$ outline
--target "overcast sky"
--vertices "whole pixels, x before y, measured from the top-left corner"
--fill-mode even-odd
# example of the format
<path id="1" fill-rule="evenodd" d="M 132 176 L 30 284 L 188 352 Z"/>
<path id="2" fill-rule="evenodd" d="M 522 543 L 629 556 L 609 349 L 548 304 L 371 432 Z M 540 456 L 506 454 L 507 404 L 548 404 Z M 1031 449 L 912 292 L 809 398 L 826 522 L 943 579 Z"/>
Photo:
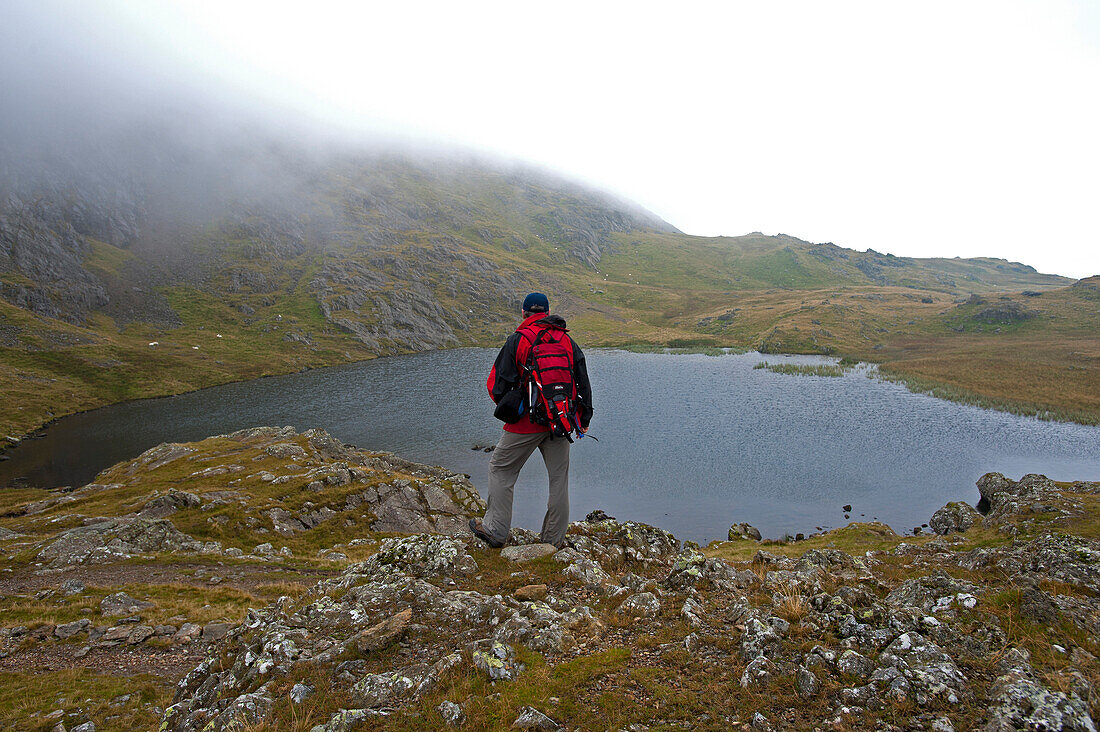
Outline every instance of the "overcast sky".
<path id="1" fill-rule="evenodd" d="M 0 0 L 0 5 L 29 7 L 56 29 L 41 44 L 85 42 L 101 60 L 139 74 L 176 74 L 195 86 L 230 91 L 241 99 L 305 111 L 323 125 L 398 134 L 482 150 L 541 164 L 635 200 L 689 234 L 734 235 L 756 230 L 911 256 L 997 256 L 1028 263 L 1043 271 L 1081 277 L 1100 272 L 1100 1 L 896 2 L 579 2 L 276 2 L 101 0 L 97 2 Z"/>

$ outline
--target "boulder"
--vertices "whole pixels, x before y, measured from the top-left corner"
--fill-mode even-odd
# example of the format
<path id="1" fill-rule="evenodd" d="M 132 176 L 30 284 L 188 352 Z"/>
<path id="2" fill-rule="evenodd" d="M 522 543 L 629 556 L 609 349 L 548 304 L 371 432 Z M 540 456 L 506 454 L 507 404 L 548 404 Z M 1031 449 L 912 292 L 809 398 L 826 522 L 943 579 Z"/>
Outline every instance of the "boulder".
<path id="1" fill-rule="evenodd" d="M 951 502 L 936 511 L 929 520 L 929 526 L 937 535 L 946 535 L 957 532 L 964 532 L 971 528 L 977 519 L 980 519 L 980 514 L 968 504 L 963 502 Z"/>
<path id="2" fill-rule="evenodd" d="M 124 592 L 119 592 L 104 597 L 100 604 L 100 613 L 105 616 L 125 616 L 134 615 L 142 611 L 156 607 L 155 603 L 136 600 Z"/>
<path id="3" fill-rule="evenodd" d="M 642 592 L 630 596 L 620 604 L 616 611 L 619 614 L 635 617 L 656 617 L 660 611 L 660 603 L 656 596 L 650 592 Z"/>
<path id="4" fill-rule="evenodd" d="M 437 710 L 444 722 L 449 727 L 458 727 L 464 724 L 466 716 L 461 706 L 458 704 L 449 700 L 445 700 L 438 705 Z"/>
<path id="5" fill-rule="evenodd" d="M 409 607 L 398 613 L 362 631 L 353 638 L 350 644 L 361 656 L 387 647 L 404 635 L 412 616 L 412 611 Z"/>
<path id="6" fill-rule="evenodd" d="M 557 548 L 551 544 L 545 543 L 539 543 L 514 546 L 507 546 L 502 549 L 500 553 L 501 557 L 514 562 L 526 562 L 552 555 L 557 552 Z"/>
<path id="7" fill-rule="evenodd" d="M 926 706 L 936 699 L 951 704 L 958 703 L 966 687 L 966 680 L 952 658 L 938 646 L 916 632 L 902 633 L 883 650 L 879 657 L 879 667 L 871 674 L 871 680 L 877 687 L 886 689 L 886 694 L 889 699 L 900 702 L 912 696 L 920 706 Z"/>
<path id="8" fill-rule="evenodd" d="M 1016 668 L 997 678 L 991 689 L 992 702 L 988 711 L 988 720 L 983 732 L 1012 732 L 1016 730 L 1058 730 L 1066 732 L 1096 732 L 1096 727 L 1089 713 L 1088 705 L 1073 692 L 1068 694 L 1050 689 L 1039 681 L 1025 668 Z"/>
<path id="9" fill-rule="evenodd" d="M 89 619 L 82 618 L 78 620 L 58 625 L 54 629 L 54 634 L 58 639 L 65 640 L 79 633 L 86 631 L 91 624 Z"/>
<path id="10" fill-rule="evenodd" d="M 531 706 L 526 706 L 521 709 L 519 714 L 513 723 L 511 728 L 518 729 L 555 730 L 561 729 L 561 725 L 545 714 Z"/>
<path id="11" fill-rule="evenodd" d="M 164 518 L 181 509 L 198 507 L 202 502 L 196 494 L 173 490 L 169 491 L 166 495 L 158 496 L 147 502 L 138 515 L 143 518 L 155 519 Z"/>
<path id="12" fill-rule="evenodd" d="M 167 519 L 124 518 L 106 520 L 67 530 L 44 547 L 37 556 L 40 560 L 50 562 L 51 567 L 60 567 L 87 562 L 92 563 L 114 561 L 135 555 L 162 552 L 200 552 L 203 544 L 178 531 Z"/>
<path id="13" fill-rule="evenodd" d="M 544 584 L 537 584 L 533 585 L 526 585 L 515 590 L 513 595 L 517 600 L 530 602 L 533 601 L 540 601 L 546 599 L 548 592 L 548 587 Z"/>
<path id="14" fill-rule="evenodd" d="M 986 525 L 994 525 L 1013 515 L 1044 512 L 1058 510 L 1056 503 L 1061 499 L 1061 494 L 1054 482 L 1044 475 L 1034 474 L 1025 475 L 1018 481 L 1013 481 L 998 473 L 987 473 L 977 481 L 980 497 L 977 507 L 978 511 L 986 516 Z"/>
<path id="15" fill-rule="evenodd" d="M 492 681 L 513 681 L 523 669 L 523 665 L 516 660 L 514 647 L 496 641 L 489 643 L 485 647 L 474 651 L 471 656 L 474 668 L 486 675 Z"/>
<path id="16" fill-rule="evenodd" d="M 758 529 L 747 523 L 742 522 L 732 524 L 729 529 L 728 534 L 728 541 L 746 540 L 761 541 L 762 537 L 761 533 Z"/>

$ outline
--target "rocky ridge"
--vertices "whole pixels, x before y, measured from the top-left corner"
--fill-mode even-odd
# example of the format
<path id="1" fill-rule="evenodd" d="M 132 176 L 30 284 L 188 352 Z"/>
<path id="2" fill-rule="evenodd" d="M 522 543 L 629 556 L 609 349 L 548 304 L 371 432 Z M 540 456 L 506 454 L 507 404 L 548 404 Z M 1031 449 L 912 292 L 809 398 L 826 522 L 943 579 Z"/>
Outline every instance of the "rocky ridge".
<path id="1" fill-rule="evenodd" d="M 654 527 L 595 514 L 571 526 L 563 548 L 491 583 L 485 579 L 499 558 L 474 539 L 424 534 L 386 540 L 371 557 L 318 584 L 298 600 L 282 597 L 229 632 L 215 653 L 181 680 L 163 721 L 164 730 L 193 730 L 282 716 L 296 706 L 291 689 L 324 690 L 329 708 L 313 732 L 418 724 L 553 729 L 747 728 L 760 729 L 872 729 L 1095 730 L 1096 689 L 1097 558 L 1100 542 L 1044 529 L 1040 536 L 1023 538 L 1036 514 L 1068 521 L 1080 516 L 1081 501 L 1040 475 L 1015 482 L 993 473 L 978 483 L 990 510 L 981 520 L 992 532 L 1018 537 L 1008 544 L 962 551 L 958 535 L 860 553 L 818 547 L 790 557 L 770 552 L 739 529 L 733 543 L 761 547 L 743 561 L 720 559 L 722 544 L 702 550 Z M 541 705 L 497 709 L 503 688 L 522 686 L 532 667 L 562 669 L 619 648 L 626 654 L 598 688 L 618 690 L 637 705 L 604 718 L 577 707 L 599 702 L 579 688 L 573 705 L 553 695 Z M 662 710 L 637 682 L 657 666 L 680 695 L 702 694 L 700 675 L 724 693 Z M 1042 645 L 1013 625 L 1021 617 L 1028 623 L 1064 622 L 1074 643 Z M 533 546 L 535 537 L 517 529 L 512 546 Z M 706 711 L 683 718 L 683 707 Z M 546 583 L 532 593 L 533 579 Z"/>
<path id="2" fill-rule="evenodd" d="M 949 503 L 928 522 L 937 534 L 903 538 L 880 524 L 856 524 L 796 541 L 765 540 L 747 522 L 732 522 L 729 540 L 699 547 L 655 527 L 594 512 L 571 526 L 563 547 L 541 544 L 535 534 L 516 528 L 507 547 L 492 551 L 467 533 L 465 519 L 485 509 L 466 476 L 342 444 L 323 431 L 263 427 L 184 444 L 163 444 L 108 470 L 82 489 L 32 492 L 0 516 L 0 669 L 13 674 L 30 667 L 99 669 L 100 674 L 155 673 L 165 685 L 138 698 L 111 691 L 98 708 L 57 702 L 19 723 L 147 727 L 155 717 L 165 732 L 274 724 L 323 731 L 384 728 L 672 729 L 1094 730 L 1097 702 L 1100 572 L 1100 483 L 1057 483 L 1037 474 L 1013 480 L 991 472 L 978 482 L 978 507 Z"/>

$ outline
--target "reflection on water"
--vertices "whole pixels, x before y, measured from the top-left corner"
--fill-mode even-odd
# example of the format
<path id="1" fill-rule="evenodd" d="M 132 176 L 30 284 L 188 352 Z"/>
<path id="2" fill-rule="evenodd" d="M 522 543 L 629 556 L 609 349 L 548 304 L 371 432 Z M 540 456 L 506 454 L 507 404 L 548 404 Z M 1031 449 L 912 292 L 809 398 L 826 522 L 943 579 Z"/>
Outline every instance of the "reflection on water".
<path id="1" fill-rule="evenodd" d="M 926 521 L 934 510 L 949 500 L 978 498 L 973 482 L 984 472 L 997 471 L 1015 478 L 1036 471 L 1057 479 L 1100 479 L 1100 428 L 1040 421 L 937 400 L 854 372 L 840 378 L 798 377 L 751 369 L 762 357 L 756 354 L 722 356 L 642 354 L 591 349 L 587 354 L 597 407 L 591 431 L 600 441 L 579 443 L 572 450 L 571 503 L 574 520 L 598 506 L 615 516 L 657 524 L 686 539 L 723 538 L 732 521 L 749 521 L 771 536 L 845 524 L 840 506 L 851 503 L 855 520 L 877 517 L 903 532 Z M 45 439 L 25 441 L 0 468 L 0 485 L 20 476 L 41 485 L 79 485 L 90 481 L 99 470 L 164 441 L 189 441 L 254 425 L 324 427 L 343 441 L 468 473 L 484 494 L 489 456 L 470 447 L 495 442 L 500 431 L 483 383 L 495 351 L 465 348 L 398 357 L 223 386 L 175 397 L 122 404 L 63 419 L 49 428 Z M 545 472 L 536 453 L 521 475 L 516 492 L 516 524 L 539 528 L 546 499 Z M 814 362 L 813 357 L 789 357 L 788 362 Z"/>

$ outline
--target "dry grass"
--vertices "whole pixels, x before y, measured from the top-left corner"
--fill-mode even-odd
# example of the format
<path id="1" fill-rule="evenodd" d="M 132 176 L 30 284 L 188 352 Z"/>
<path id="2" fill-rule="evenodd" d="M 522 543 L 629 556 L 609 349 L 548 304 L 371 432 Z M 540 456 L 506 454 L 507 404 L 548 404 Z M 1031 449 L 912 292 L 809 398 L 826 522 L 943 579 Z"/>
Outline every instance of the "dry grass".
<path id="1" fill-rule="evenodd" d="M 784 583 L 777 588 L 778 601 L 776 605 L 776 612 L 779 616 L 792 623 L 796 623 L 808 614 L 810 608 L 807 598 L 803 596 L 796 585 L 788 583 Z"/>

